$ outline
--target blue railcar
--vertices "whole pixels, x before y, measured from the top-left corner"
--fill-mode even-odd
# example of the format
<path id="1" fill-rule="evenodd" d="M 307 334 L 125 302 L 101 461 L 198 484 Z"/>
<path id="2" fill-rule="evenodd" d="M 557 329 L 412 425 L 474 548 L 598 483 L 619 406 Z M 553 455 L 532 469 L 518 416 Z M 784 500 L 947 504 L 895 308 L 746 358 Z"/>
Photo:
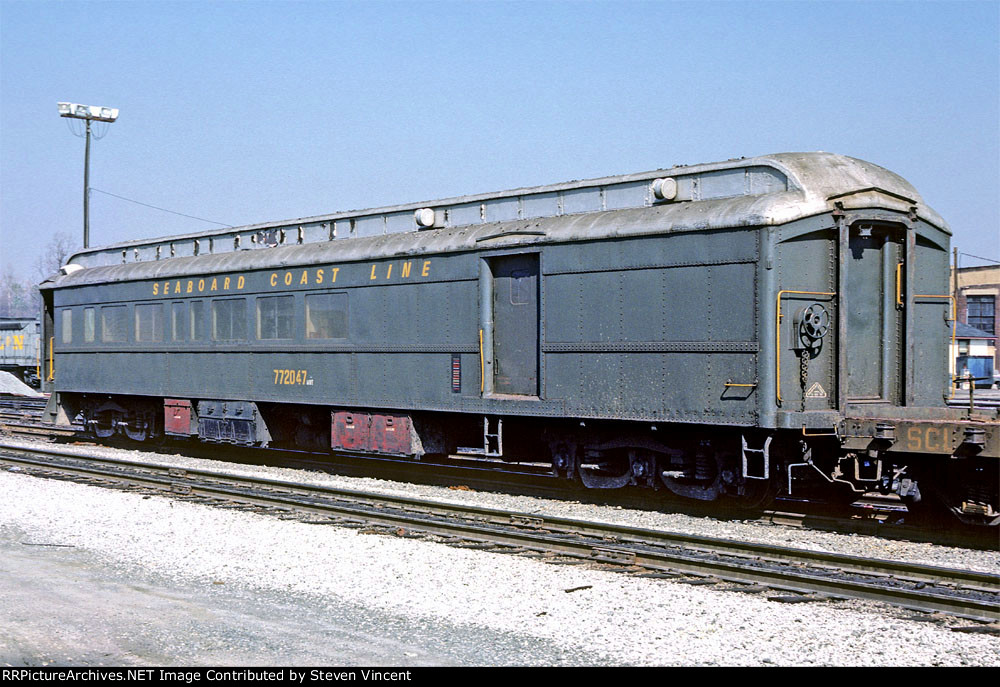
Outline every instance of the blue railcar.
<path id="1" fill-rule="evenodd" d="M 78 253 L 43 287 L 45 337 L 52 336 L 55 374 L 49 417 L 64 422 L 79 415 L 100 437 L 122 432 L 137 440 L 168 434 L 252 445 L 280 445 L 414 457 L 459 453 L 550 464 L 555 472 L 600 489 L 639 484 L 700 500 L 722 499 L 752 507 L 813 480 L 850 495 L 873 489 L 897 493 L 912 503 L 932 497 L 969 522 L 1000 522 L 997 483 L 1000 431 L 995 420 L 944 408 L 951 391 L 946 353 L 955 318 L 948 286 L 949 228 L 904 179 L 874 164 L 827 153 L 783 154 L 330 215 L 95 248 Z"/>

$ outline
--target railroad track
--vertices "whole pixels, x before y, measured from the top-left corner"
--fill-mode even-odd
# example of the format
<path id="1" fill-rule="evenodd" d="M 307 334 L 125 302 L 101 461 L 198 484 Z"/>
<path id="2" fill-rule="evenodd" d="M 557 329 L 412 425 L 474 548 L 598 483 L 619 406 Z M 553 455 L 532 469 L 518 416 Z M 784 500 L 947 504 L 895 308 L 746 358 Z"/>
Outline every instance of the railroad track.
<path id="1" fill-rule="evenodd" d="M 8 409 L 21 410 L 19 409 L 43 410 L 47 402 L 47 398 L 29 397 L 10 394 L 0 394 L 0 409 Z"/>
<path id="2" fill-rule="evenodd" d="M 905 520 L 906 508 L 897 498 L 871 494 L 864 495 L 852 505 L 842 503 L 826 504 L 806 499 L 781 497 L 773 508 L 754 513 L 737 510 L 726 511 L 714 503 L 709 505 L 672 499 L 663 501 L 652 499 L 648 490 L 638 488 L 595 491 L 553 476 L 549 470 L 534 465 L 467 459 L 431 462 L 350 453 L 320 454 L 280 449 L 236 447 L 228 445 L 167 442 L 164 446 L 128 443 L 117 445 L 112 441 L 108 445 L 119 448 L 172 455 L 178 452 L 193 458 L 333 472 L 347 476 L 373 477 L 395 481 L 443 486 L 460 484 L 478 491 L 492 491 L 563 500 L 570 499 L 597 505 L 611 505 L 642 510 L 667 510 L 691 515 L 717 518 L 754 519 L 774 525 L 931 543 L 965 548 L 998 549 L 1000 544 L 990 532 L 952 522 L 921 521 L 915 524 Z M 79 440 L 90 443 L 95 440 L 78 426 L 61 427 L 29 421 L 14 415 L 6 418 L 0 409 L 0 433 L 57 441 Z"/>
<path id="3" fill-rule="evenodd" d="M 0 412 L 0 434 L 16 434 L 53 439 L 60 438 L 64 439 L 82 436 L 82 428 L 76 427 L 55 427 L 50 424 L 40 423 L 41 417 L 35 418 L 26 416 L 22 413 Z"/>
<path id="4" fill-rule="evenodd" d="M 978 389 L 973 391 L 971 400 L 969 390 L 956 390 L 955 394 L 950 398 L 946 400 L 946 405 L 950 407 L 961 408 L 971 408 L 974 410 L 983 410 L 1000 412 L 1000 394 L 995 390 Z"/>
<path id="5" fill-rule="evenodd" d="M 775 600 L 796 601 L 836 599 L 866 599 L 925 613 L 943 614 L 990 624 L 973 629 L 997 633 L 1000 619 L 1000 575 L 893 561 L 880 560 L 548 516 L 311 485 L 106 458 L 84 457 L 51 449 L 28 449 L 0 445 L 0 464 L 33 475 L 77 480 L 97 485 L 141 490 L 214 505 L 296 516 L 304 520 L 398 536 L 427 538 L 456 546 L 539 558 L 561 564 L 581 564 L 648 577 L 671 579 L 692 584 L 711 584 L 736 591 L 768 594 Z"/>
<path id="6" fill-rule="evenodd" d="M 8 394 L 0 394 L 0 428 L 7 428 L 40 423 L 47 400 L 43 398 L 37 398 L 25 397 Z"/>

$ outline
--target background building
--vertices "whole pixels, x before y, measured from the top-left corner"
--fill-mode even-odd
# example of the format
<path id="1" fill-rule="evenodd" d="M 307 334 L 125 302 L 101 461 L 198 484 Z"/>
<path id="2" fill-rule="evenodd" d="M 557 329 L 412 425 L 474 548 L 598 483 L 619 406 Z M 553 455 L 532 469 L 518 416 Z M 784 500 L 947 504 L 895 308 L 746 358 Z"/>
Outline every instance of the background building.
<path id="1" fill-rule="evenodd" d="M 957 269 L 957 312 L 959 322 L 968 327 L 959 327 L 956 333 L 956 350 L 952 350 L 957 373 L 961 375 L 966 366 L 974 376 L 987 376 L 1000 370 L 1000 355 L 996 346 L 997 334 L 1000 329 L 1000 312 L 997 307 L 1000 296 L 1000 265 L 993 266 L 965 267 Z M 953 271 L 953 285 L 956 277 Z"/>
<path id="2" fill-rule="evenodd" d="M 994 364 L 997 351 L 996 343 L 997 337 L 960 322 L 958 322 L 954 347 L 952 351 L 952 359 L 955 363 L 953 374 L 960 376 L 970 375 L 974 378 L 981 378 L 974 383 L 981 388 L 989 388 L 995 383 L 994 376 L 996 370 L 1000 369 Z M 967 388 L 967 384 L 961 384 L 962 388 Z"/>

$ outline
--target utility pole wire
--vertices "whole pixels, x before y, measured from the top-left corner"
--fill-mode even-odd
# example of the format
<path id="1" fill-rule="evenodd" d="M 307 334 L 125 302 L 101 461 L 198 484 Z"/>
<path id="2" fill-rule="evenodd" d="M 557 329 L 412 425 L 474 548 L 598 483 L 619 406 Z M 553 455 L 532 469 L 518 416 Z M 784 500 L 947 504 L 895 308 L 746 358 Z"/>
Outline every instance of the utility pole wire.
<path id="1" fill-rule="evenodd" d="M 970 257 L 989 262 L 1000 264 L 1000 260 L 978 256 L 962 252 L 958 253 L 965 256 Z"/>
<path id="2" fill-rule="evenodd" d="M 89 190 L 94 191 L 129 202 L 165 212 L 205 222 L 232 228 L 234 225 L 227 224 L 201 218 L 170 210 L 131 199 L 92 187 Z"/>

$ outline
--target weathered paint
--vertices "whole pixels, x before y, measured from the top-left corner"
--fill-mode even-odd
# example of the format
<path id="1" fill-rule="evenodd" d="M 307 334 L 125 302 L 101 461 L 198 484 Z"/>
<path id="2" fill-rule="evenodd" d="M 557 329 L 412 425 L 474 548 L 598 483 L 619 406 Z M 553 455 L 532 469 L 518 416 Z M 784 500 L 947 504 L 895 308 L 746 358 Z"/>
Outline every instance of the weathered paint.
<path id="1" fill-rule="evenodd" d="M 593 191 L 647 179 L 639 175 L 455 201 L 456 213 L 467 203 L 504 201 L 538 217 L 450 224 L 429 230 L 85 268 L 43 284 L 54 293 L 54 310 L 123 303 L 132 318 L 138 305 L 158 302 L 192 316 L 209 333 L 213 299 L 245 299 L 245 338 L 230 340 L 182 335 L 175 341 L 166 327 L 159 341 L 85 342 L 75 334 L 69 343 L 56 342 L 61 391 L 255 401 L 367 409 L 415 410 L 764 427 L 832 427 L 845 414 L 851 395 L 848 367 L 852 307 L 871 310 L 881 321 L 869 346 L 892 340 L 892 357 L 864 380 L 885 389 L 888 372 L 901 385 L 879 403 L 890 416 L 909 417 L 916 408 L 939 409 L 946 384 L 946 306 L 916 296 L 946 292 L 947 228 L 905 180 L 872 164 L 829 154 L 793 154 L 679 170 L 679 201 L 607 209 L 589 208 Z M 497 308 L 494 267 L 530 256 L 537 261 L 537 321 L 523 327 L 505 325 Z M 864 222 L 892 228 L 893 253 L 879 253 L 877 299 L 864 303 L 866 272 L 851 264 L 851 236 Z M 342 338 L 318 339 L 304 336 L 306 298 L 313 294 L 337 294 L 347 302 Z M 294 299 L 292 337 L 279 340 L 256 339 L 256 299 L 285 293 Z M 815 302 L 828 310 L 833 326 L 803 370 L 795 312 Z M 503 350 L 513 344 L 527 364 L 526 385 L 505 388 Z M 755 169 L 776 169 L 783 183 L 758 183 Z M 895 307 L 888 329 L 879 307 Z M 551 201 L 560 211 L 552 215 L 536 204 Z M 455 360 L 470 373 L 454 377 Z M 899 262 L 902 285 L 893 281 Z"/>

